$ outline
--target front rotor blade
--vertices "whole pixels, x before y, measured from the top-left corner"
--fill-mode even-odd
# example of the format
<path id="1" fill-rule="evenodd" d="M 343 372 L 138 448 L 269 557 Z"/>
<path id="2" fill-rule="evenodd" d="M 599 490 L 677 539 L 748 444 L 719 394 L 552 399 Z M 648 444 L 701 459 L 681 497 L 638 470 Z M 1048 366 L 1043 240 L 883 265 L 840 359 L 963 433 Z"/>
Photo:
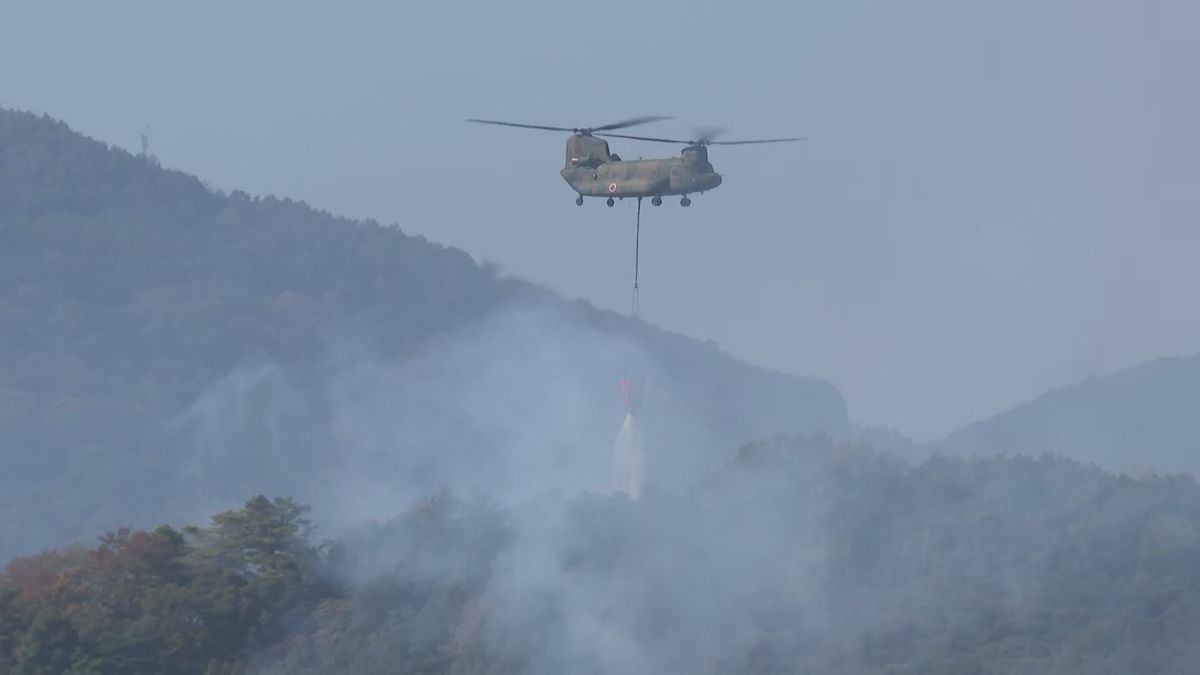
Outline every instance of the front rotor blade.
<path id="1" fill-rule="evenodd" d="M 572 132 L 576 129 L 553 126 L 534 125 L 491 120 L 475 119 L 467 119 L 466 122 L 485 124 L 505 126 L 523 128 L 555 131 Z"/>
<path id="2" fill-rule="evenodd" d="M 635 126 L 657 121 L 669 120 L 673 118 L 666 116 L 641 116 L 607 124 L 602 126 L 593 127 L 590 131 L 602 131 L 613 130 Z"/>
<path id="3" fill-rule="evenodd" d="M 621 138 L 654 142 L 691 145 L 693 141 L 687 140 L 669 139 L 665 138 L 649 137 L 620 134 L 601 133 L 595 135 L 600 136 Z"/>
<path id="4" fill-rule="evenodd" d="M 768 143 L 791 142 L 795 141 L 806 140 L 806 137 L 792 137 L 788 138 L 763 139 L 751 140 L 727 141 L 712 141 L 707 144 L 711 145 L 734 145 L 757 144 Z"/>

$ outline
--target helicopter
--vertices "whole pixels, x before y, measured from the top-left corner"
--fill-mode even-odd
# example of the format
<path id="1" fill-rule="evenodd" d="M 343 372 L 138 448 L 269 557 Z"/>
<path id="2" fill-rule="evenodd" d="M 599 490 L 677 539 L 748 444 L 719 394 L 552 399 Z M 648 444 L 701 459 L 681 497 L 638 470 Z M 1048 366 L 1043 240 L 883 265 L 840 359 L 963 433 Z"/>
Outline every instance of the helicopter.
<path id="1" fill-rule="evenodd" d="M 607 206 L 612 207 L 615 199 L 649 197 L 653 206 L 661 206 L 663 196 L 679 195 L 681 207 L 691 206 L 689 194 L 706 192 L 719 186 L 723 180 L 708 160 L 708 146 L 774 143 L 804 140 L 799 137 L 727 141 L 715 140 L 725 131 L 719 128 L 697 129 L 695 139 L 687 140 L 608 133 L 613 131 L 672 118 L 659 116 L 641 116 L 594 127 L 576 128 L 518 123 L 480 119 L 465 120 L 474 123 L 573 133 L 567 140 L 565 165 L 560 174 L 578 195 L 574 203 L 582 207 L 585 197 L 607 197 Z M 652 159 L 624 160 L 610 151 L 608 142 L 601 137 L 618 138 L 684 145 L 679 157 Z"/>

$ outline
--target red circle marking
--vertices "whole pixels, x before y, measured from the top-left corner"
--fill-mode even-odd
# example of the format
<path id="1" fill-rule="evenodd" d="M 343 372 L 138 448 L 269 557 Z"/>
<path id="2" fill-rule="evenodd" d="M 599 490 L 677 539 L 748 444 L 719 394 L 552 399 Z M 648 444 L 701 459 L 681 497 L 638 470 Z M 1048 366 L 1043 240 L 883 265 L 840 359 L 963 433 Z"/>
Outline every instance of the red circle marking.
<path id="1" fill-rule="evenodd" d="M 613 181 L 608 187 L 609 192 L 614 194 L 617 190 L 617 184 Z"/>

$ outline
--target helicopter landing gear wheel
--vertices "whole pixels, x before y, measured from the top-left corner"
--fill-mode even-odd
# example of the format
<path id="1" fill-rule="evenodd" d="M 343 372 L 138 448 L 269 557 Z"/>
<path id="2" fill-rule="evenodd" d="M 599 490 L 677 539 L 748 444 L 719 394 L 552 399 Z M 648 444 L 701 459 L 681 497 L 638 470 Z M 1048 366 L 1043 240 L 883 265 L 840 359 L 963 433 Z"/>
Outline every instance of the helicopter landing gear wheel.
<path id="1" fill-rule="evenodd" d="M 662 199 L 660 196 L 656 196 L 652 198 L 651 202 L 653 206 L 660 206 L 662 203 Z"/>
<path id="2" fill-rule="evenodd" d="M 584 202 L 583 198 L 582 196 L 578 196 L 575 201 L 576 205 L 578 206 L 582 206 Z"/>
<path id="3" fill-rule="evenodd" d="M 685 196 L 681 199 L 680 203 L 682 207 L 687 207 L 691 205 L 691 199 L 686 196 Z"/>
<path id="4" fill-rule="evenodd" d="M 610 196 L 607 200 L 607 206 L 612 207 L 614 206 L 614 199 Z"/>

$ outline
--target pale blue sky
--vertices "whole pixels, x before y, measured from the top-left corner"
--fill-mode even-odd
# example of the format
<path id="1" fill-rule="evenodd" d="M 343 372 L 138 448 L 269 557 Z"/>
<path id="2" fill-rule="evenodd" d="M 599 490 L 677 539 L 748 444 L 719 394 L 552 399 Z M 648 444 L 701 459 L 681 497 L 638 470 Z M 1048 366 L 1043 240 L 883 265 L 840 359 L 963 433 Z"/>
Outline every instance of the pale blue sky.
<path id="1" fill-rule="evenodd" d="M 825 377 L 844 390 L 854 418 L 927 438 L 1080 378 L 1160 356 L 1200 351 L 1200 320 L 1192 293 L 1200 284 L 1200 94 L 1196 93 L 1200 3 L 1110 1 L 712 2 L 242 2 L 185 4 L 143 1 L 41 3 L 0 9 L 0 105 L 50 113 L 89 135 L 135 151 L 143 124 L 163 165 L 197 174 L 216 187 L 288 196 L 340 214 L 374 218 L 455 246 L 572 297 L 624 311 L 629 298 L 633 204 L 577 206 L 559 175 L 564 135 L 465 125 L 466 116 L 584 126 L 642 113 L 677 116 L 643 131 L 686 136 L 691 125 L 724 125 L 732 136 L 807 135 L 803 145 L 713 149 L 711 160 L 727 181 L 683 211 L 674 200 L 645 214 L 642 315 L 668 328 L 717 342 L 737 356 L 786 371 Z M 627 157 L 673 154 L 674 147 L 621 141 L 613 149 Z"/>

